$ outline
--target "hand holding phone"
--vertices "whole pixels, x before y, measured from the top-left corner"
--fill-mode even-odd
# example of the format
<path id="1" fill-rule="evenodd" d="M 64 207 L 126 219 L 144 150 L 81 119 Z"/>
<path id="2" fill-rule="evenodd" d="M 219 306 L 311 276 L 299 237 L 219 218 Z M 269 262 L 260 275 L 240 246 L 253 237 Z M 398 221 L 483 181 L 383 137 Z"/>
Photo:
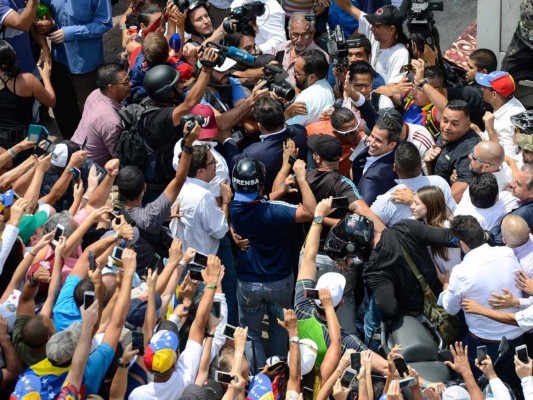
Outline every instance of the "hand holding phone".
<path id="1" fill-rule="evenodd" d="M 476 352 L 477 350 L 477 359 L 478 363 L 480 363 L 486 359 L 487 355 L 487 347 L 485 346 L 478 346 Z"/>
<path id="2" fill-rule="evenodd" d="M 228 338 L 233 340 L 234 338 L 236 327 L 232 326 L 233 325 L 226 324 L 223 335 L 227 337 Z"/>
<path id="3" fill-rule="evenodd" d="M 59 223 L 56 227 L 56 228 L 52 242 L 51 242 L 53 247 L 57 246 L 59 240 L 62 235 L 63 237 L 64 230 L 64 226 L 60 224 Z"/>
<path id="4" fill-rule="evenodd" d="M 524 363 L 528 363 L 529 362 L 529 358 L 528 354 L 527 345 L 520 345 L 522 346 L 518 346 L 515 348 L 515 352 L 519 360 Z"/>
<path id="5" fill-rule="evenodd" d="M 204 280 L 201 272 L 205 269 L 201 267 L 189 266 L 189 270 L 190 278 L 193 280 L 199 281 L 203 282 Z"/>
<path id="6" fill-rule="evenodd" d="M 304 292 L 304 296 L 309 299 L 319 299 L 319 291 L 316 289 L 305 289 Z"/>
<path id="7" fill-rule="evenodd" d="M 85 291 L 84 294 L 84 308 L 87 309 L 94 303 L 95 297 L 95 292 L 93 291 Z"/>
<path id="8" fill-rule="evenodd" d="M 357 372 L 350 368 L 346 368 L 341 377 L 341 386 L 345 388 L 351 388 L 353 382 L 357 375 Z"/>
<path id="9" fill-rule="evenodd" d="M 208 256 L 207 255 L 197 251 L 196 250 L 194 258 L 192 262 L 192 263 L 205 267 L 207 267 Z"/>
<path id="10" fill-rule="evenodd" d="M 143 356 L 144 354 L 144 336 L 142 332 L 138 332 L 134 331 L 132 333 L 132 350 L 138 350 L 138 355 Z"/>
<path id="11" fill-rule="evenodd" d="M 409 371 L 406 363 L 404 359 L 400 357 L 396 357 L 393 361 L 397 370 L 399 374 L 400 378 L 404 378 L 405 375 L 409 376 Z"/>

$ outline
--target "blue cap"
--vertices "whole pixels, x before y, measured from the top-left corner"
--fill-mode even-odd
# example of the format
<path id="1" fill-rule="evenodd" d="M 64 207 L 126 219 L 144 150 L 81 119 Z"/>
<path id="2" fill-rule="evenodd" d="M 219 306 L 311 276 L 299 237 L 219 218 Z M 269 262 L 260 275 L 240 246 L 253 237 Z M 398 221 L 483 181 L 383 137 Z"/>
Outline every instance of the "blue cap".
<path id="1" fill-rule="evenodd" d="M 256 200 L 259 194 L 259 192 L 235 192 L 234 199 L 234 200 L 238 201 L 247 202 L 252 202 Z"/>
<path id="2" fill-rule="evenodd" d="M 178 51 L 180 50 L 181 46 L 181 37 L 179 33 L 176 33 L 172 34 L 169 40 L 169 45 L 173 50 Z"/>

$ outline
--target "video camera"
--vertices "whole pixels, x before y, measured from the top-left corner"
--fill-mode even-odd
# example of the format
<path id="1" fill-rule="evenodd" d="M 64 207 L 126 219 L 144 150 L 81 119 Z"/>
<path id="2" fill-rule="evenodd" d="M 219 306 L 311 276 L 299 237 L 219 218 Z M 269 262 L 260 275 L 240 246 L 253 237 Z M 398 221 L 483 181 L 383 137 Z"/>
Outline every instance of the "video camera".
<path id="1" fill-rule="evenodd" d="M 417 33 L 426 36 L 430 36 L 435 26 L 435 22 L 433 16 L 433 11 L 443 11 L 443 0 L 403 0 L 399 13 L 407 18 L 407 26 L 409 33 L 413 34 Z"/>
<path id="2" fill-rule="evenodd" d="M 233 33 L 237 31 L 242 31 L 246 25 L 255 25 L 255 21 L 257 17 L 261 16 L 265 13 L 266 9 L 265 4 L 260 1 L 253 1 L 252 3 L 246 4 L 236 8 L 230 11 L 229 17 L 225 18 L 223 22 L 223 26 L 224 30 L 228 33 Z M 235 24 L 231 21 L 233 20 L 239 21 Z M 176 1 L 187 1 L 185 0 L 173 0 Z"/>
<path id="3" fill-rule="evenodd" d="M 206 119 L 202 116 L 200 115 L 188 114 L 183 116 L 182 116 L 180 120 L 181 124 L 183 124 L 186 130 L 186 135 L 190 134 L 196 122 L 201 126 L 205 124 L 206 123 Z"/>
<path id="4" fill-rule="evenodd" d="M 270 64 L 266 64 L 263 70 L 264 77 L 263 78 L 267 82 L 265 86 L 267 88 L 278 96 L 288 101 L 294 100 L 295 95 L 295 91 L 293 87 L 285 81 L 280 81 L 276 80 L 276 77 L 284 72 L 281 68 Z"/>
<path id="5" fill-rule="evenodd" d="M 342 30 L 340 25 L 336 25 L 335 30 L 331 31 L 329 25 L 330 24 L 326 24 L 327 30 L 327 49 L 331 59 L 333 60 L 334 68 L 340 71 L 342 66 L 349 67 L 348 54 L 348 46 Z"/>

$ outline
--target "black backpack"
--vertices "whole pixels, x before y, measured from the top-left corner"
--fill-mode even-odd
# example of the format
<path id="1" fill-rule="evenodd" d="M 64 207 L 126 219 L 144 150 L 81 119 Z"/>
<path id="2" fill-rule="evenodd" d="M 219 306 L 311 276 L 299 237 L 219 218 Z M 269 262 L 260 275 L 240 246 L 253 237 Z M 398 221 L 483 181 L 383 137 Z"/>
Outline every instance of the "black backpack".
<path id="1" fill-rule="evenodd" d="M 166 146 L 156 151 L 151 148 L 146 142 L 145 137 L 145 119 L 147 115 L 161 108 L 148 105 L 146 101 L 139 104 L 132 104 L 122 109 L 118 112 L 122 121 L 123 129 L 116 143 L 115 149 L 122 167 L 129 165 L 133 165 L 139 168 L 144 173 L 146 178 L 154 178 L 156 170 L 157 160 L 165 150 Z"/>

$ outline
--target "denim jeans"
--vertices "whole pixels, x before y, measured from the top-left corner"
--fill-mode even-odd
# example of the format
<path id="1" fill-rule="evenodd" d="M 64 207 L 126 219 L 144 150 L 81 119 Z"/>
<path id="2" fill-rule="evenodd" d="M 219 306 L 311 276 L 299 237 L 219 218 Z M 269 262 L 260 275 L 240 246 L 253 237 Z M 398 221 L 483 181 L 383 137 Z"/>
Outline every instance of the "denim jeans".
<path id="1" fill-rule="evenodd" d="M 231 325 L 235 326 L 238 325 L 238 314 L 237 291 L 237 275 L 230 241 L 227 235 L 221 239 L 217 254 L 225 268 L 224 277 L 222 281 L 222 285 L 226 298 L 228 310 L 227 322 Z"/>
<path id="2" fill-rule="evenodd" d="M 356 308 L 354 292 L 356 281 L 356 268 L 361 267 L 357 265 L 346 271 L 340 271 L 337 267 L 336 262 L 326 255 L 321 254 L 317 254 L 316 258 L 317 274 L 317 280 L 324 274 L 328 272 L 334 272 L 342 274 L 346 279 L 346 285 L 343 294 L 343 305 L 338 308 L 336 312 L 341 327 L 346 331 L 351 334 L 357 335 L 356 320 Z"/>
<path id="3" fill-rule="evenodd" d="M 371 350 L 377 351 L 379 347 L 380 343 L 372 340 L 374 334 L 380 332 L 381 316 L 379 311 L 376 305 L 374 296 L 370 294 L 370 298 L 366 312 L 364 315 L 364 321 L 365 343 Z"/>
<path id="4" fill-rule="evenodd" d="M 283 280 L 272 282 L 250 282 L 238 281 L 237 297 L 239 306 L 239 314 L 240 326 L 244 327 L 248 325 L 248 336 L 253 340 L 246 343 L 246 355 L 249 362 L 251 371 L 255 372 L 258 367 L 263 367 L 266 363 L 267 358 L 275 355 L 286 356 L 288 348 L 288 335 L 285 329 L 279 325 L 276 318 L 270 310 L 270 304 L 275 303 L 284 308 L 291 308 L 294 285 L 294 279 L 292 274 Z M 268 317 L 269 328 L 268 333 L 268 357 L 263 345 L 262 336 L 262 322 L 266 313 Z M 255 349 L 257 365 L 254 365 L 252 349 L 253 344 Z"/>

